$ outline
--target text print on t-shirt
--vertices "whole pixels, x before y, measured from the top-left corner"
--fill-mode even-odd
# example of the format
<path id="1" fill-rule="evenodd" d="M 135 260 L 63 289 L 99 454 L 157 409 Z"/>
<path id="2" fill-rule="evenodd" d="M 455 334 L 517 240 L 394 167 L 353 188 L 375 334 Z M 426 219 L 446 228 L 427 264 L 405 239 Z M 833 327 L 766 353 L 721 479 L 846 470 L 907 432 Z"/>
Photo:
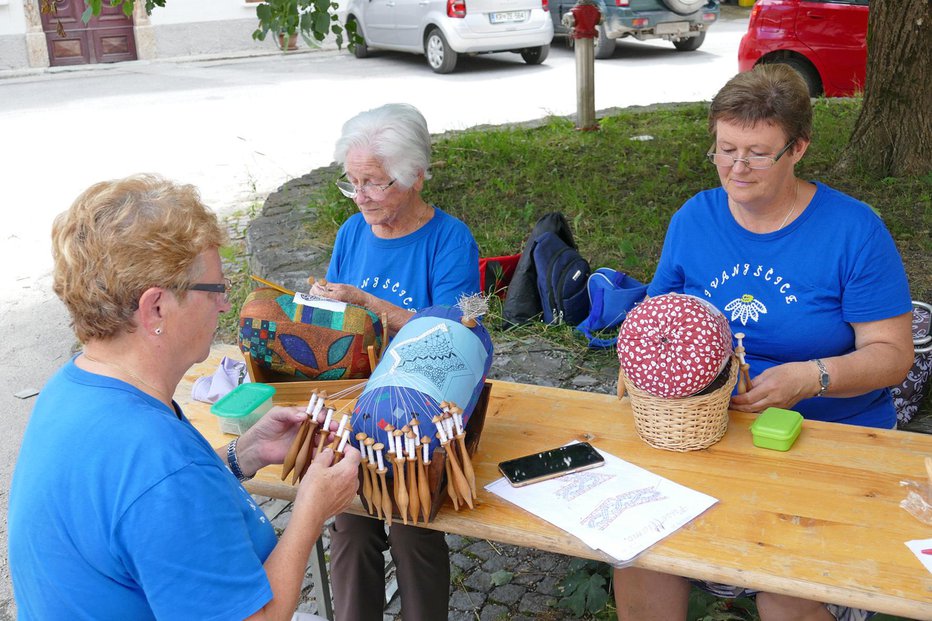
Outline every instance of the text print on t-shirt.
<path id="1" fill-rule="evenodd" d="M 387 277 L 371 276 L 364 279 L 361 284 L 359 289 L 366 290 L 374 290 L 379 288 L 396 294 L 400 299 L 400 306 L 412 310 L 418 310 L 413 308 L 409 308 L 414 299 L 406 294 L 409 292 L 397 282 L 392 282 L 392 279 Z"/>
<path id="2" fill-rule="evenodd" d="M 791 284 L 780 275 L 776 275 L 772 267 L 765 269 L 763 265 L 758 265 L 753 269 L 750 263 L 739 264 L 724 270 L 709 283 L 710 288 L 714 290 L 726 284 L 729 280 L 741 277 L 759 279 L 774 286 L 784 297 L 784 303 L 791 304 L 798 302 L 797 296 L 790 294 Z M 743 326 L 750 319 L 758 322 L 760 314 L 767 314 L 767 309 L 763 302 L 749 293 L 743 293 L 742 295 L 730 301 L 722 308 L 726 313 L 731 312 L 730 321 L 740 320 Z M 703 294 L 712 299 L 713 295 L 709 289 L 705 289 Z"/>

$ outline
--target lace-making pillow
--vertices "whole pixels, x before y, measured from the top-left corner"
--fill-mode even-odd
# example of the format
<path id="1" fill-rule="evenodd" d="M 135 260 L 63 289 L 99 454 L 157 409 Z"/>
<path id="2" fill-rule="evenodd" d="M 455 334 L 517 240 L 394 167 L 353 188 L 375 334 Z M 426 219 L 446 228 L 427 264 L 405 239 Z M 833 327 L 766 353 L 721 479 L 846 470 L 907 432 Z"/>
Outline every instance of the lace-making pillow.
<path id="1" fill-rule="evenodd" d="M 733 351 L 731 333 L 727 320 L 721 312 L 708 302 L 693 296 L 671 293 L 648 299 L 630 311 L 621 326 L 617 342 L 619 360 L 624 373 L 635 386 L 653 395 L 664 398 L 680 398 L 690 396 L 700 392 L 715 380 L 724 367 Z"/>

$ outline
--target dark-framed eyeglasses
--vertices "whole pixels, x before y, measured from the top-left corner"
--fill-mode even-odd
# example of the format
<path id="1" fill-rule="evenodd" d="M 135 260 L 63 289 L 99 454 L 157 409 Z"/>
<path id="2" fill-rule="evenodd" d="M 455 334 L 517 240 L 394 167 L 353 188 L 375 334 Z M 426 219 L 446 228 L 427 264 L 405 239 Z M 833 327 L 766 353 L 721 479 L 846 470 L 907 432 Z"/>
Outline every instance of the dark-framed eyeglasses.
<path id="1" fill-rule="evenodd" d="M 194 291 L 201 291 L 222 294 L 224 302 L 229 302 L 229 294 L 232 289 L 232 282 L 229 278 L 225 278 L 223 283 L 196 283 L 186 287 L 187 290 Z"/>
<path id="2" fill-rule="evenodd" d="M 357 186 L 346 180 L 346 174 L 345 172 L 335 184 L 342 194 L 348 198 L 352 199 L 361 193 L 371 198 L 380 198 L 398 179 L 393 179 L 385 184 L 377 184 L 368 182 L 360 186 Z"/>
<path id="3" fill-rule="evenodd" d="M 795 143 L 795 139 L 791 139 L 774 157 L 766 156 L 753 156 L 745 158 L 737 158 L 727 154 L 713 152 L 711 151 L 707 153 L 707 157 L 711 163 L 716 166 L 729 168 L 734 166 L 737 162 L 743 162 L 749 169 L 756 170 L 765 170 L 773 167 L 776 163 L 789 149 Z"/>

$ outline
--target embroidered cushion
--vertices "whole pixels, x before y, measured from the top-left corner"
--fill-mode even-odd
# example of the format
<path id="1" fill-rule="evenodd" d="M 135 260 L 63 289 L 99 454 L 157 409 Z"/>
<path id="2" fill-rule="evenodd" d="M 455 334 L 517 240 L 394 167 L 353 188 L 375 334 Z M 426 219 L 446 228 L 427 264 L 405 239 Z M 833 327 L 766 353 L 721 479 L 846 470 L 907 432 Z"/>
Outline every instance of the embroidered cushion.
<path id="1" fill-rule="evenodd" d="M 723 369 L 732 353 L 731 331 L 726 318 L 716 307 L 701 299 L 693 296 L 671 293 L 648 299 L 630 311 L 621 326 L 617 342 L 619 360 L 625 374 L 635 386 L 655 396 L 666 398 L 680 398 L 696 394 L 713 382 Z"/>
<path id="2" fill-rule="evenodd" d="M 269 288 L 261 288 L 252 292 L 246 299 L 240 312 L 239 331 L 239 346 L 244 353 L 248 353 L 260 367 L 301 378 L 325 380 L 367 378 L 370 374 L 367 348 L 370 344 L 380 349 L 383 327 L 377 316 L 363 307 L 337 304 L 342 310 L 297 304 L 294 297 Z"/>

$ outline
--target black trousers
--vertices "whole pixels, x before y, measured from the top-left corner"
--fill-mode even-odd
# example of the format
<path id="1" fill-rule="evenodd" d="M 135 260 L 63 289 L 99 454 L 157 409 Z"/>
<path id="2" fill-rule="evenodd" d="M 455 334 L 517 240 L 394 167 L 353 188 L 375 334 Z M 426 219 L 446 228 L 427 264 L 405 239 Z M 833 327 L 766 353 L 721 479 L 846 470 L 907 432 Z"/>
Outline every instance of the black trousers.
<path id="1" fill-rule="evenodd" d="M 384 552 L 390 549 L 396 568 L 396 574 L 401 601 L 401 612 L 405 621 L 442 621 L 448 619 L 450 579 L 449 551 L 443 532 L 405 525 L 394 520 L 387 536 L 384 521 L 348 514 L 339 514 L 331 527 L 330 569 L 336 621 L 382 621 L 385 604 Z"/>

